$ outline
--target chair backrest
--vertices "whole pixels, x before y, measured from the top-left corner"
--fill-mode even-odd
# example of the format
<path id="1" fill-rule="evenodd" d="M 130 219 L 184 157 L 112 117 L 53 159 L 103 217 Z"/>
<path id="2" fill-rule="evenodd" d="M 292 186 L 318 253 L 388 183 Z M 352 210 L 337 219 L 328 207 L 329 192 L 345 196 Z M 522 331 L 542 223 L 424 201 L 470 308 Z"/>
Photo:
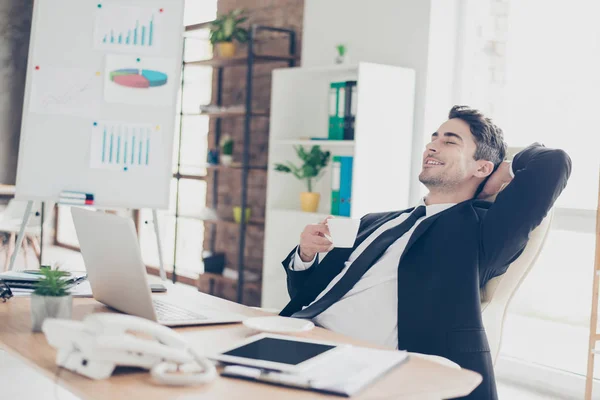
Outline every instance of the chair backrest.
<path id="1" fill-rule="evenodd" d="M 553 215 L 553 209 L 551 209 L 538 227 L 531 232 L 528 242 L 522 254 L 509 267 L 506 273 L 490 280 L 481 291 L 481 304 L 483 321 L 486 331 L 491 351 L 492 359 L 495 364 L 501 344 L 503 325 L 508 307 L 515 293 L 534 265 L 543 247 L 549 232 Z"/>
<path id="2" fill-rule="evenodd" d="M 2 221 L 4 226 L 8 226 L 12 225 L 16 227 L 16 231 L 21 224 L 27 207 L 28 201 L 24 201 L 11 199 L 8 203 L 5 209 L 0 212 L 0 221 Z M 39 228 L 41 224 L 41 202 L 35 201 L 33 205 L 32 212 L 28 224 L 28 228 Z M 44 226 L 47 227 L 51 220 L 50 213 L 54 205 L 48 202 L 44 204 L 45 217 Z"/>

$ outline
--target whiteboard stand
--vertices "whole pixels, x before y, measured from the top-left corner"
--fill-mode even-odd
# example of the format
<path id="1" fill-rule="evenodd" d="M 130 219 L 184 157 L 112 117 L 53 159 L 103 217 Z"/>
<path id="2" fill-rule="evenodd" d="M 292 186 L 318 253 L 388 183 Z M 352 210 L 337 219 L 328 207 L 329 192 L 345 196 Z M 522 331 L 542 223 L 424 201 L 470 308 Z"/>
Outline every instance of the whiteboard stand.
<path id="1" fill-rule="evenodd" d="M 13 270 L 15 261 L 23 242 L 26 228 L 29 222 L 34 202 L 30 200 L 27 204 L 25 212 L 23 219 L 16 241 L 15 249 L 11 257 L 10 263 L 8 269 L 9 271 Z"/>
<path id="2" fill-rule="evenodd" d="M 167 279 L 166 273 L 164 268 L 164 264 L 162 251 L 162 247 L 160 237 L 158 221 L 158 215 L 156 209 L 152 209 L 154 225 L 157 243 L 159 260 L 160 276 L 163 281 L 166 281 Z"/>

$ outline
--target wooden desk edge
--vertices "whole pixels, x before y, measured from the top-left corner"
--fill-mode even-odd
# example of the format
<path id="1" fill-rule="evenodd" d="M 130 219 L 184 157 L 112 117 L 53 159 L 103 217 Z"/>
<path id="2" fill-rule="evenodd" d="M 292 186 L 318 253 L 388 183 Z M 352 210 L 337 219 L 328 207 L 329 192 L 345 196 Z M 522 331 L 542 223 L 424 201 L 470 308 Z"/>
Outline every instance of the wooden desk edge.
<path id="1" fill-rule="evenodd" d="M 38 344 L 40 340 L 47 348 L 40 352 L 35 352 L 35 356 L 28 357 L 27 350 L 15 344 L 14 340 L 7 342 L 5 335 L 23 334 L 25 324 L 29 330 L 30 325 L 24 321 L 22 315 L 16 319 L 20 324 L 7 324 L 8 331 L 0 333 L 0 342 L 5 350 L 13 354 L 35 370 L 54 381 L 58 368 L 55 363 L 55 352 L 47 343 L 43 334 L 31 334 L 23 340 L 32 340 Z M 125 386 L 133 384 L 141 385 L 150 381 L 148 372 L 140 372 L 135 374 L 139 381 L 127 381 L 128 375 L 118 375 L 106 381 L 89 381 L 84 377 L 62 369 L 60 373 L 60 378 L 56 383 L 73 394 L 82 398 L 90 398 L 90 392 L 84 386 L 96 384 L 100 387 L 112 384 Z M 427 360 L 411 357 L 403 366 L 411 364 L 411 368 L 420 369 L 425 368 L 444 371 L 448 374 L 453 374 L 461 378 L 461 389 L 449 389 L 430 394 L 453 397 L 468 395 L 483 380 L 480 374 L 467 370 L 452 370 Z M 218 304 L 228 310 L 249 316 L 272 315 L 264 312 L 210 296 L 202 293 L 200 299 L 212 305 Z M 301 336 L 316 337 L 322 340 L 344 342 L 367 347 L 377 347 L 320 328 L 317 328 Z M 109 311 L 104 306 L 92 299 L 76 298 L 74 302 L 73 319 L 80 319 L 90 311 Z M 234 328 L 247 329 L 241 324 L 229 324 L 224 326 L 191 327 L 180 330 L 182 334 L 204 333 L 222 331 L 223 333 L 234 332 Z M 282 389 L 294 398 L 317 398 L 317 393 L 301 391 L 293 389 Z M 24 308 L 29 308 L 29 298 L 15 298 L 10 300 L 13 304 L 20 303 L 16 308 L 22 312 Z M 355 397 L 362 398 L 362 393 L 368 392 L 370 388 L 378 388 L 379 380 Z M 256 391 L 260 392 L 266 390 L 275 392 L 280 391 L 272 385 L 263 390 L 259 387 Z M 150 390 L 161 392 L 164 386 L 153 386 Z M 178 391 L 178 395 L 185 395 L 184 389 L 172 388 L 173 391 Z M 0 302 L 0 317 L 7 316 L 8 312 L 3 312 Z M 252 385 L 265 386 L 257 383 L 248 383 Z M 48 358 L 50 351 L 52 355 L 51 362 Z M 208 390 L 211 386 L 207 385 L 204 389 Z M 226 378 L 218 378 L 218 380 L 226 380 Z"/>

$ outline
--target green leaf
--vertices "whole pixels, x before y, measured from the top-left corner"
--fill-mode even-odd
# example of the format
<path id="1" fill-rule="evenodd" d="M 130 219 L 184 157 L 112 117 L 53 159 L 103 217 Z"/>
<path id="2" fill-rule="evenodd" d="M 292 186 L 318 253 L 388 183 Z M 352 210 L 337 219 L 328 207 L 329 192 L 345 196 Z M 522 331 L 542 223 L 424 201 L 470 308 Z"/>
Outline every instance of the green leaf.
<path id="1" fill-rule="evenodd" d="M 52 270 L 50 267 L 43 267 L 39 269 L 43 276 L 40 280 L 36 282 L 34 293 L 41 296 L 64 296 L 68 294 L 67 288 L 69 284 L 65 278 L 70 275 L 68 272 L 57 269 Z"/>
<path id="2" fill-rule="evenodd" d="M 210 28 L 210 34 L 209 38 L 211 43 L 214 44 L 221 42 L 230 42 L 235 39 L 241 43 L 248 42 L 249 34 L 246 29 L 239 27 L 240 24 L 248 20 L 248 17 L 243 15 L 244 11 L 243 9 L 237 9 L 228 13 L 220 15 L 217 19 L 212 22 Z"/>
<path id="3" fill-rule="evenodd" d="M 237 41 L 241 43 L 245 43 L 247 42 L 249 38 L 249 34 L 248 31 L 242 28 L 236 28 L 236 29 L 233 36 Z"/>
<path id="4" fill-rule="evenodd" d="M 223 31 L 222 31 L 225 38 L 229 40 L 232 36 L 235 28 L 235 20 L 229 18 L 224 21 L 223 26 Z"/>
<path id="5" fill-rule="evenodd" d="M 304 175 L 304 177 L 308 178 L 309 177 L 313 177 L 317 176 L 318 172 L 315 166 L 309 164 L 305 164 L 302 168 Z"/>
<path id="6" fill-rule="evenodd" d="M 331 154 L 329 151 L 322 151 L 319 145 L 314 145 L 308 151 L 302 146 L 294 146 L 295 153 L 303 162 L 301 166 L 297 167 L 288 160 L 285 164 L 276 164 L 276 169 L 277 169 L 283 172 L 283 168 L 289 169 L 297 179 L 305 180 L 310 192 L 311 192 L 313 180 L 318 180 L 325 174 L 325 169 L 328 164 Z"/>
<path id="7" fill-rule="evenodd" d="M 281 164 L 276 164 L 275 166 L 275 170 L 281 172 L 288 173 L 292 172 L 290 168 L 288 166 Z"/>

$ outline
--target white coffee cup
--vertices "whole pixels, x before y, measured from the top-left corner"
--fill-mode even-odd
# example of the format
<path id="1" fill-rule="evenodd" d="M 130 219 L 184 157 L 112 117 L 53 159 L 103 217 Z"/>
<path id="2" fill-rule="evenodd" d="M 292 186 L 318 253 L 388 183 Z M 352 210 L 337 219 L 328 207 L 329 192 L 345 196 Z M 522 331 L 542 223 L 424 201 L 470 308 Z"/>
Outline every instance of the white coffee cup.
<path id="1" fill-rule="evenodd" d="M 346 248 L 353 247 L 358 231 L 360 223 L 360 219 L 356 218 L 332 218 L 327 220 L 327 223 L 330 234 L 330 239 L 335 247 Z"/>

